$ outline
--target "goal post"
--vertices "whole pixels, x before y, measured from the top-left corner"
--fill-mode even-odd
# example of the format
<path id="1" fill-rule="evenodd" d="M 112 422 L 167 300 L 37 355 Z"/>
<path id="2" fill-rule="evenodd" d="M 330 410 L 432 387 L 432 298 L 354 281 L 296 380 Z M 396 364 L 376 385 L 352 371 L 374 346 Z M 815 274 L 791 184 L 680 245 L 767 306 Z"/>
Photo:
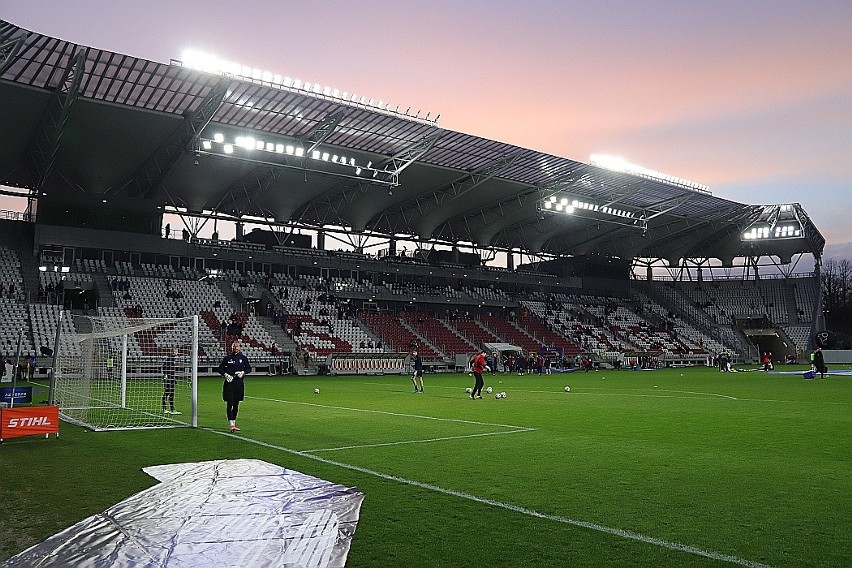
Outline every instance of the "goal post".
<path id="1" fill-rule="evenodd" d="M 71 315 L 64 317 L 60 312 L 54 349 L 54 360 L 50 399 L 59 406 L 61 419 L 95 430 L 107 430 L 198 426 L 197 379 L 199 343 L 198 339 L 199 317 L 195 316 L 180 318 L 143 318 Z"/>

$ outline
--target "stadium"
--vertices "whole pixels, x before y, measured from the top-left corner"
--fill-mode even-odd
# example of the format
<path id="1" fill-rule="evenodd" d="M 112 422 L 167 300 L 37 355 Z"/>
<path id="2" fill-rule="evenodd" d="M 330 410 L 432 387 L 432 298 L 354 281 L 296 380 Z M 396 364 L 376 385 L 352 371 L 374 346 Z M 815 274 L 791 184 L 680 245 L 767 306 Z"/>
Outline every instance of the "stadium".
<path id="1" fill-rule="evenodd" d="M 140 469 L 175 462 L 255 458 L 362 490 L 365 500 L 346 566 L 506 565 L 841 565 L 848 559 L 849 443 L 835 428 L 848 428 L 848 386 L 840 380 L 802 380 L 814 348 L 832 346 L 825 333 L 819 272 L 825 240 L 799 203 L 749 204 L 721 199 L 699 184 L 599 156 L 585 163 L 441 128 L 437 116 L 193 54 L 163 64 L 64 41 L 0 20 L 0 184 L 4 195 L 28 200 L 26 213 L 4 212 L 0 225 L 0 353 L 8 362 L 6 376 L 31 387 L 35 401 L 56 400 L 64 421 L 61 438 L 3 442 L 4 532 L 0 558 L 17 567 L 14 555 L 154 484 Z M 221 407 L 219 365 L 236 339 L 253 365 L 238 436 L 227 433 Z M 470 357 L 483 350 L 490 356 L 488 387 L 509 393 L 505 400 L 469 401 Z M 182 359 L 175 414 L 161 412 L 161 361 L 174 347 Z M 428 377 L 424 396 L 410 396 L 411 349 L 421 353 Z M 825 350 L 831 370 L 850 364 L 849 352 Z M 108 409 L 93 406 L 120 394 L 121 402 Z M 32 508 L 57 507 L 28 523 Z"/>

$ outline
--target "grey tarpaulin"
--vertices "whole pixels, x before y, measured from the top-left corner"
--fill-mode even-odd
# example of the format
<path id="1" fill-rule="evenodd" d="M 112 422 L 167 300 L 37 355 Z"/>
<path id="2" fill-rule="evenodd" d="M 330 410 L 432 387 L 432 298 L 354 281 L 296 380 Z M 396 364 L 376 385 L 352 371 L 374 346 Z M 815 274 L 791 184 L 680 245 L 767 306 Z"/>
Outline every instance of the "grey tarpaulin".
<path id="1" fill-rule="evenodd" d="M 171 567 L 293 567 L 328 568 L 344 566 L 359 517 L 363 494 L 356 489 L 342 486 L 259 460 L 240 459 L 155 466 L 143 469 L 161 483 L 125 500 L 101 513 L 88 518 L 7 560 L 3 567 L 108 567 L 112 568 Z"/>

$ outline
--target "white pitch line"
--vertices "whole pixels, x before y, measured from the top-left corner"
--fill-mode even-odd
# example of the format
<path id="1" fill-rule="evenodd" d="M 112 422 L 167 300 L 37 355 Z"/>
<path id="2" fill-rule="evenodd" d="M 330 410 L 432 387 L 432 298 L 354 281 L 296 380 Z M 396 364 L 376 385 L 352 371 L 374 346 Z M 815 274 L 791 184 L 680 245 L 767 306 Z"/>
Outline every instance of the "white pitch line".
<path id="1" fill-rule="evenodd" d="M 468 493 L 408 479 L 329 459 L 309 453 L 280 446 L 209 428 L 203 428 L 203 430 L 220 435 L 226 436 L 327 464 L 387 480 L 469 500 L 533 517 L 583 528 L 669 549 L 751 568 L 772 568 L 768 565 L 718 552 L 706 550 L 676 542 L 664 540 L 627 530 L 613 528 L 585 521 L 576 520 L 478 496 Z"/>
<path id="2" fill-rule="evenodd" d="M 285 404 L 299 405 L 330 409 L 379 414 L 387 415 L 397 417 L 415 418 L 419 419 L 468 424 L 484 426 L 489 426 L 523 430 L 529 427 L 504 424 L 449 418 L 444 418 L 414 414 L 398 413 L 387 411 L 346 407 L 313 403 L 301 402 L 262 397 L 245 396 L 249 399 L 277 402 Z"/>
<path id="3" fill-rule="evenodd" d="M 736 397 L 722 394 L 714 393 L 708 393 L 688 391 L 671 390 L 667 389 L 663 389 L 663 392 L 669 392 L 678 393 L 699 395 L 713 397 L 717 397 L 729 399 L 734 400 L 740 400 Z"/>
<path id="4" fill-rule="evenodd" d="M 410 444 L 427 443 L 450 440 L 489 436 L 502 435 L 537 431 L 533 428 L 527 428 L 525 429 L 517 429 L 495 432 L 489 432 L 473 434 L 432 438 L 381 443 L 367 444 L 328 448 L 313 449 L 304 451 L 308 453 L 312 453 L 333 451 L 355 449 L 379 447 Z"/>

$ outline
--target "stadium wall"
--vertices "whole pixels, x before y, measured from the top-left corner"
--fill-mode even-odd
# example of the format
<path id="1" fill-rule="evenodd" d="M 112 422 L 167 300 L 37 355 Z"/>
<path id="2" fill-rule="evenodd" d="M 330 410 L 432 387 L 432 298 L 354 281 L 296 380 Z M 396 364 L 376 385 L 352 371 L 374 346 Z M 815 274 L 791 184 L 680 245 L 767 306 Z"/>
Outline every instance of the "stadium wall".
<path id="1" fill-rule="evenodd" d="M 828 365 L 845 364 L 852 364 L 852 350 L 823 350 L 825 363 Z"/>

